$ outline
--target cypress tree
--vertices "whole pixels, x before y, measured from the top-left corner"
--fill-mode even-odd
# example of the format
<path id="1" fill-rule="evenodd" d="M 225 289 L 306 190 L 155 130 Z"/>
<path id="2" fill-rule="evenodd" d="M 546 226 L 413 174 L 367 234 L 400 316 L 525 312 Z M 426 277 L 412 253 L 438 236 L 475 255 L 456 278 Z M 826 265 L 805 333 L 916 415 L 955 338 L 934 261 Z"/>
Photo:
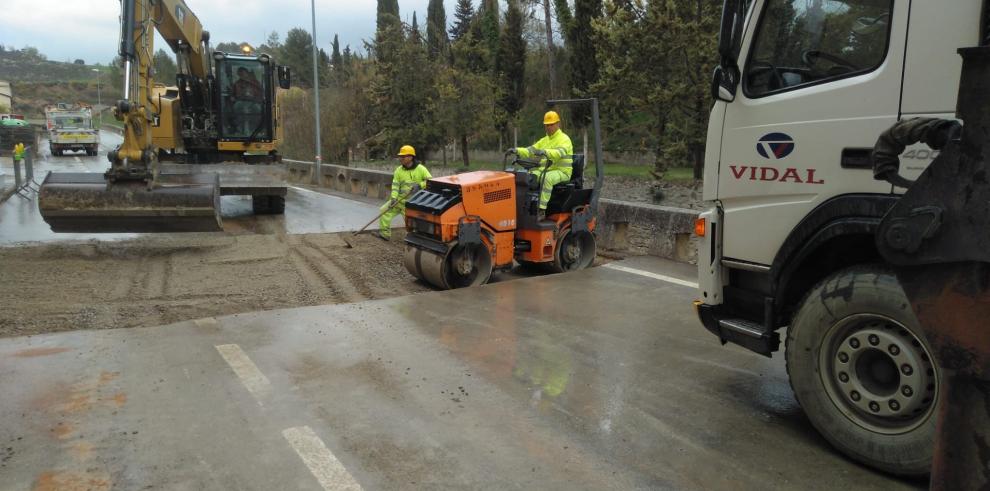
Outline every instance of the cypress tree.
<path id="1" fill-rule="evenodd" d="M 427 42 L 429 49 L 429 56 L 430 60 L 437 60 L 447 49 L 448 41 L 446 29 L 446 17 L 443 0 L 430 0 L 428 6 L 427 31 Z"/>
<path id="2" fill-rule="evenodd" d="M 524 82 L 526 58 L 526 42 L 523 37 L 523 15 L 519 7 L 518 0 L 509 0 L 505 20 L 505 27 L 501 34 L 495 66 L 501 89 L 497 103 L 499 109 L 504 116 L 503 120 L 497 122 L 501 130 L 506 131 L 508 121 L 513 120 L 523 104 L 525 95 L 525 86 Z"/>

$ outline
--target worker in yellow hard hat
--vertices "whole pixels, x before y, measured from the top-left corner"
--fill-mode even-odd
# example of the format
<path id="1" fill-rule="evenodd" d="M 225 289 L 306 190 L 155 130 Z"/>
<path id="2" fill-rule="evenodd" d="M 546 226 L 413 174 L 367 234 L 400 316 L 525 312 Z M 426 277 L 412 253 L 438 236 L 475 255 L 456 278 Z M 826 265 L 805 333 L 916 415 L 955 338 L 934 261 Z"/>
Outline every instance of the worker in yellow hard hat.
<path id="1" fill-rule="evenodd" d="M 544 114 L 543 123 L 547 135 L 528 147 L 512 148 L 507 153 L 513 153 L 524 159 L 532 157 L 540 157 L 542 165 L 531 170 L 542 183 L 539 206 L 541 211 L 545 211 L 548 203 L 553 186 L 559 183 L 569 181 L 572 173 L 573 155 L 573 146 L 570 138 L 560 128 L 560 115 L 554 111 L 549 111 Z"/>
<path id="2" fill-rule="evenodd" d="M 403 145 L 397 155 L 401 165 L 394 172 L 390 198 L 380 209 L 384 211 L 380 219 L 378 237 L 388 241 L 391 237 L 391 222 L 394 217 L 400 214 L 404 214 L 405 204 L 409 197 L 417 191 L 424 188 L 428 179 L 433 177 L 424 165 L 416 160 L 415 148 L 409 145 Z"/>

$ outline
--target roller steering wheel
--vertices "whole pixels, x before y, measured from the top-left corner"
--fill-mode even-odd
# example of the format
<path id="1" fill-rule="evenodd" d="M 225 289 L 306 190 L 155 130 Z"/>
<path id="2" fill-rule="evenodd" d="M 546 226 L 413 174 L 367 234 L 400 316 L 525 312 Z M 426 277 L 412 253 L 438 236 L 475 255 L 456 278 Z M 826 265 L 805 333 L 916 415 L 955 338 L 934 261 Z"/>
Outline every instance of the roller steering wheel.
<path id="1" fill-rule="evenodd" d="M 528 171 L 541 165 L 541 163 L 527 160 L 520 159 L 517 155 L 509 165 L 513 167 L 513 168 L 517 165 Z M 503 159 L 503 168 L 507 168 L 509 166 L 504 165 L 505 161 L 509 158 L 507 154 Z"/>
<path id="2" fill-rule="evenodd" d="M 836 55 L 835 55 L 818 50 L 804 50 L 801 55 L 801 60 L 808 68 L 812 68 L 816 64 L 818 59 L 824 59 L 833 63 L 838 67 L 845 68 L 849 71 L 855 71 L 860 69 L 856 65 L 849 61 Z"/>

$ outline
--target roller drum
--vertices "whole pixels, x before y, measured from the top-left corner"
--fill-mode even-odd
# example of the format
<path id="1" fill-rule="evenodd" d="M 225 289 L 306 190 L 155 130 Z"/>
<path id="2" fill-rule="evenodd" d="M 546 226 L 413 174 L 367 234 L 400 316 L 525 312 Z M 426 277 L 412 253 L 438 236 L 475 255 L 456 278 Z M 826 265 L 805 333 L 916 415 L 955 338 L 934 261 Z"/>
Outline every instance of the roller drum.
<path id="1" fill-rule="evenodd" d="M 433 251 L 423 249 L 407 244 L 404 259 L 404 263 L 406 268 L 413 276 L 434 286 L 441 289 L 448 289 L 451 287 L 447 285 L 445 269 L 446 256 Z"/>
<path id="2" fill-rule="evenodd" d="M 221 231 L 219 177 L 215 174 L 160 175 L 156 187 L 150 190 L 144 181 L 118 181 L 109 185 L 101 173 L 49 173 L 40 188 L 38 205 L 42 216 L 54 232 L 121 233 L 190 232 Z"/>

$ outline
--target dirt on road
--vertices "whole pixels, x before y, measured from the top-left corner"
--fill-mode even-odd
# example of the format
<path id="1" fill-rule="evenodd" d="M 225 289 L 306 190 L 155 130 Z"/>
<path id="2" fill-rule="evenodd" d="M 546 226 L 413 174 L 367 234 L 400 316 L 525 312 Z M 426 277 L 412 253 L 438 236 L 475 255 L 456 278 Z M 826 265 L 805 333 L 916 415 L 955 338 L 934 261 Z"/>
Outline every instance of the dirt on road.
<path id="1" fill-rule="evenodd" d="M 397 230 L 389 244 L 367 234 L 350 239 L 355 248 L 347 248 L 338 234 L 278 235 L 236 235 L 186 234 L 144 237 L 128 241 L 54 244 L 0 248 L 0 336 L 16 336 L 70 330 L 152 326 L 205 317 L 252 311 L 377 299 L 430 290 L 429 286 L 414 280 L 402 265 L 404 231 Z"/>

